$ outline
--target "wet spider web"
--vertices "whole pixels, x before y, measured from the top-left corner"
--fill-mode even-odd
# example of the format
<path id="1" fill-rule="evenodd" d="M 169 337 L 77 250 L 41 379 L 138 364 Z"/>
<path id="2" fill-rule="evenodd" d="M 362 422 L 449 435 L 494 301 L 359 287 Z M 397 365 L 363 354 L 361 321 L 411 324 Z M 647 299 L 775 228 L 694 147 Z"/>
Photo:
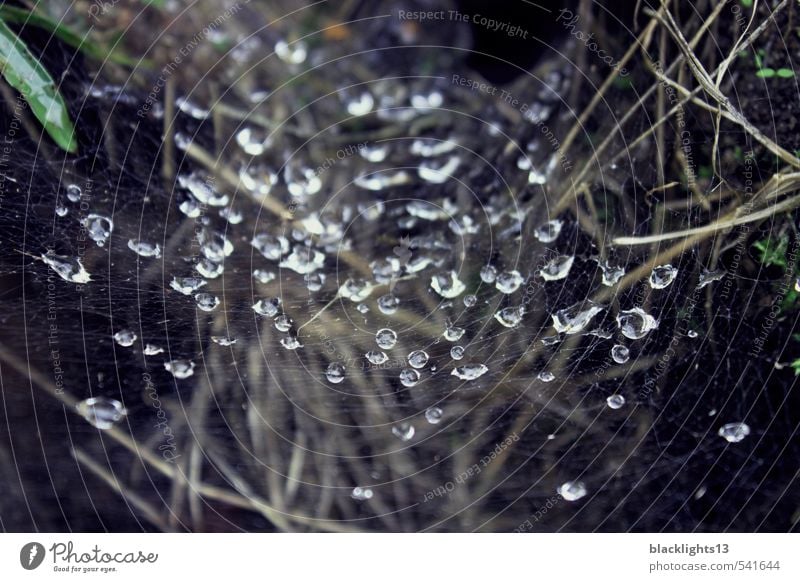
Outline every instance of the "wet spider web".
<path id="1" fill-rule="evenodd" d="M 42 444 L 45 466 L 79 466 L 90 509 L 76 505 L 49 470 L 49 485 L 66 524 L 89 512 L 110 531 L 129 514 L 128 528 L 239 530 L 419 531 L 787 529 L 777 516 L 794 477 L 786 467 L 789 386 L 775 380 L 773 362 L 749 362 L 743 355 L 760 328 L 743 316 L 757 289 L 709 268 L 707 252 L 696 247 L 653 270 L 647 252 L 609 245 L 611 234 L 659 232 L 643 196 L 638 156 L 601 173 L 589 197 L 606 208 L 603 231 L 589 234 L 574 209 L 555 212 L 562 167 L 541 126 L 558 128 L 575 120 L 562 98 L 569 91 L 569 70 L 561 66 L 529 82 L 521 97 L 535 112 L 511 117 L 496 101 L 455 87 L 447 74 L 384 75 L 370 83 L 335 83 L 323 92 L 311 80 L 297 88 L 306 104 L 276 126 L 266 113 L 298 98 L 296 93 L 225 94 L 218 103 L 191 93 L 143 118 L 136 114 L 144 95 L 72 76 L 64 85 L 87 145 L 80 157 L 65 164 L 27 138 L 18 137 L 3 206 L 3 273 L 7 279 L 5 321 L 19 334 L 10 352 L 19 372 L 30 365 L 57 396 L 36 405 L 58 434 L 67 433 L 74 458 L 53 460 Z M 299 47 L 262 60 L 292 76 Z M 111 510 L 97 500 L 104 475 L 120 490 Z M 241 120 L 214 120 L 213 107 L 247 112 Z M 348 62 L 318 75 L 324 88 Z M 169 109 L 176 111 L 165 142 L 159 138 Z M 687 211 L 678 207 L 667 218 L 686 221 Z M 723 439 L 718 431 L 729 422 L 738 424 Z M 635 206 L 617 202 L 628 194 Z"/>

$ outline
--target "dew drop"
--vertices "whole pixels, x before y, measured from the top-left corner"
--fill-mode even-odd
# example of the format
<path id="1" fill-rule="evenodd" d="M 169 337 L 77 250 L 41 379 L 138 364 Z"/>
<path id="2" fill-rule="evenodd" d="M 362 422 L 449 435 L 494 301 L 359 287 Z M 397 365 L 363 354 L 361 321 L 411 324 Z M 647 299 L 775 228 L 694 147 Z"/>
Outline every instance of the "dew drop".
<path id="1" fill-rule="evenodd" d="M 345 366 L 339 363 L 334 362 L 329 364 L 326 370 L 325 375 L 328 381 L 333 384 L 339 384 L 344 380 L 345 376 Z"/>
<path id="2" fill-rule="evenodd" d="M 226 336 L 211 336 L 211 340 L 215 343 L 222 346 L 226 347 L 231 346 L 237 343 L 237 339 Z"/>
<path id="3" fill-rule="evenodd" d="M 510 328 L 516 327 L 522 320 L 524 312 L 524 308 L 520 307 L 506 307 L 496 313 L 494 317 L 499 323 L 505 327 Z"/>
<path id="4" fill-rule="evenodd" d="M 267 259 L 275 261 L 280 259 L 283 255 L 289 251 L 289 241 L 283 236 L 274 236 L 266 233 L 262 233 L 255 236 L 250 244 L 263 255 Z"/>
<path id="5" fill-rule="evenodd" d="M 409 364 L 412 368 L 419 369 L 423 368 L 427 364 L 429 359 L 429 355 L 423 350 L 417 350 L 410 353 L 407 359 Z"/>
<path id="6" fill-rule="evenodd" d="M 277 330 L 281 332 L 287 332 L 291 329 L 292 321 L 290 317 L 284 314 L 283 314 L 275 318 L 274 325 Z"/>
<path id="7" fill-rule="evenodd" d="M 480 277 L 482 281 L 489 284 L 493 283 L 496 279 L 497 275 L 497 269 L 491 265 L 487 265 L 482 267 L 480 273 Z"/>
<path id="8" fill-rule="evenodd" d="M 437 424 L 442 420 L 443 416 L 443 409 L 434 406 L 427 409 L 425 413 L 425 417 L 428 423 L 433 425 Z"/>
<path id="9" fill-rule="evenodd" d="M 207 282 L 201 278 L 197 277 L 174 277 L 170 283 L 170 287 L 174 290 L 186 295 L 190 295 L 197 290 L 207 284 Z"/>
<path id="10" fill-rule="evenodd" d="M 108 218 L 104 216 L 96 214 L 89 214 L 87 217 L 81 220 L 81 224 L 86 230 L 89 236 L 99 247 L 103 247 L 113 231 L 113 222 Z"/>
<path id="11" fill-rule="evenodd" d="M 663 289 L 670 285 L 676 277 L 678 269 L 670 265 L 664 265 L 662 266 L 656 266 L 652 271 L 649 278 L 649 284 L 654 289 Z"/>
<path id="12" fill-rule="evenodd" d="M 448 325 L 445 330 L 444 335 L 445 339 L 452 342 L 459 341 L 463 336 L 465 332 L 465 329 L 457 326 Z"/>
<path id="13" fill-rule="evenodd" d="M 611 266 L 607 261 L 603 261 L 596 259 L 601 270 L 602 274 L 602 284 L 605 286 L 614 286 L 625 274 L 624 268 L 616 266 Z"/>
<path id="14" fill-rule="evenodd" d="M 623 310 L 616 316 L 617 323 L 622 334 L 627 338 L 636 340 L 642 338 L 658 326 L 657 321 L 650 315 L 646 313 L 640 308 L 637 307 L 629 310 Z"/>
<path id="15" fill-rule="evenodd" d="M 570 335 L 577 333 L 583 330 L 598 313 L 602 312 L 604 308 L 597 305 L 590 301 L 579 302 L 569 307 L 562 309 L 551 315 L 553 322 L 553 326 L 558 333 L 563 333 Z"/>
<path id="16" fill-rule="evenodd" d="M 412 386 L 416 386 L 417 382 L 419 382 L 419 372 L 411 368 L 403 368 L 400 372 L 400 383 L 407 388 L 411 388 Z"/>
<path id="17" fill-rule="evenodd" d="M 536 239 L 543 243 L 549 243 L 555 241 L 560 234 L 563 226 L 563 221 L 555 219 L 547 222 L 534 231 L 534 235 Z"/>
<path id="18" fill-rule="evenodd" d="M 144 355 L 149 356 L 153 356 L 164 352 L 164 348 L 147 343 L 144 350 Z"/>
<path id="19" fill-rule="evenodd" d="M 68 200 L 74 203 L 79 202 L 82 194 L 82 190 L 79 186 L 74 184 L 71 184 L 66 187 L 66 193 Z"/>
<path id="20" fill-rule="evenodd" d="M 137 335 L 133 331 L 129 330 L 123 330 L 116 332 L 113 336 L 113 338 L 117 344 L 123 347 L 130 347 L 137 340 Z"/>
<path id="21" fill-rule="evenodd" d="M 471 295 L 466 295 L 463 299 L 464 306 L 468 308 L 473 307 L 477 302 L 477 297 L 474 295 L 469 294 Z"/>
<path id="22" fill-rule="evenodd" d="M 255 269 L 253 272 L 253 278 L 260 283 L 265 284 L 269 283 L 276 279 L 276 275 L 273 271 L 269 271 L 262 269 Z"/>
<path id="23" fill-rule="evenodd" d="M 365 501 L 371 499 L 373 496 L 373 491 L 369 488 L 355 487 L 351 493 L 351 498 L 357 501 Z"/>
<path id="24" fill-rule="evenodd" d="M 730 443 L 737 443 L 741 441 L 750 434 L 750 427 L 743 422 L 727 423 L 719 429 L 718 434 L 720 436 Z"/>
<path id="25" fill-rule="evenodd" d="M 143 241 L 136 239 L 129 239 L 127 247 L 141 257 L 148 257 L 159 258 L 161 255 L 161 249 L 160 245 Z"/>
<path id="26" fill-rule="evenodd" d="M 288 335 L 280 340 L 280 344 L 286 349 L 291 351 L 296 350 L 303 347 L 303 344 L 300 343 L 297 337 L 292 335 Z"/>
<path id="27" fill-rule="evenodd" d="M 582 482 L 578 481 L 576 482 L 566 482 L 557 488 L 557 493 L 566 501 L 575 501 L 580 499 L 587 494 L 587 490 L 585 486 Z"/>
<path id="28" fill-rule="evenodd" d="M 554 281 L 564 279 L 567 277 L 573 265 L 575 257 L 571 256 L 561 255 L 549 261 L 539 272 L 539 273 L 545 281 Z"/>
<path id="29" fill-rule="evenodd" d="M 392 329 L 384 328 L 379 330 L 376 334 L 376 342 L 378 346 L 382 349 L 390 349 L 394 347 L 397 341 L 397 334 Z"/>
<path id="30" fill-rule="evenodd" d="M 185 379 L 191 377 L 194 373 L 195 364 L 193 361 L 185 359 L 179 359 L 163 363 L 165 368 L 165 369 L 171 373 L 176 379 Z"/>
<path id="31" fill-rule="evenodd" d="M 262 299 L 255 303 L 252 307 L 253 310 L 260 315 L 268 317 L 275 317 L 278 313 L 282 302 L 279 296 L 267 299 Z"/>
<path id="32" fill-rule="evenodd" d="M 623 364 L 627 362 L 630 357 L 630 352 L 629 348 L 621 344 L 613 345 L 611 352 L 612 358 L 615 362 L 619 364 Z"/>
<path id="33" fill-rule="evenodd" d="M 43 253 L 40 258 L 64 280 L 69 282 L 82 284 L 91 281 L 91 277 L 82 264 L 79 258 Z"/>
<path id="34" fill-rule="evenodd" d="M 465 353 L 465 349 L 461 346 L 457 345 L 452 347 L 450 351 L 451 358 L 454 360 L 461 360 Z"/>
<path id="35" fill-rule="evenodd" d="M 109 429 L 123 418 L 127 413 L 122 404 L 116 400 L 103 397 L 92 397 L 77 403 L 76 408 L 79 414 L 85 418 L 88 422 L 98 429 L 105 430 Z"/>
<path id="36" fill-rule="evenodd" d="M 365 355 L 366 359 L 373 365 L 380 365 L 389 360 L 387 354 L 381 351 L 373 350 L 369 350 Z"/>
<path id="37" fill-rule="evenodd" d="M 210 293 L 198 293 L 195 297 L 196 302 L 197 306 L 200 310 L 208 312 L 212 311 L 218 307 L 220 303 L 220 299 L 216 296 Z"/>
<path id="38" fill-rule="evenodd" d="M 520 273 L 515 270 L 513 271 L 500 273 L 496 278 L 495 283 L 496 289 L 505 294 L 511 294 L 518 290 L 524 280 Z"/>
<path id="39" fill-rule="evenodd" d="M 609 408 L 614 409 L 618 409 L 622 407 L 625 403 L 625 398 L 620 394 L 613 394 L 606 399 L 607 404 Z"/>
<path id="40" fill-rule="evenodd" d="M 543 370 L 538 373 L 537 378 L 541 381 L 547 383 L 551 382 L 555 379 L 555 375 L 549 371 Z"/>
<path id="41" fill-rule="evenodd" d="M 446 299 L 452 299 L 462 294 L 467 287 L 459 280 L 457 275 L 453 270 L 448 273 L 434 275 L 431 280 L 431 287 L 442 297 Z"/>
<path id="42" fill-rule="evenodd" d="M 383 314 L 387 315 L 391 315 L 397 312 L 400 301 L 394 294 L 390 293 L 380 297 L 377 302 L 380 310 Z"/>
<path id="43" fill-rule="evenodd" d="M 399 424 L 392 427 L 392 431 L 393 435 L 399 439 L 404 442 L 410 441 L 414 437 L 415 433 L 415 429 L 411 423 L 404 422 Z"/>
<path id="44" fill-rule="evenodd" d="M 488 372 L 488 367 L 483 364 L 469 364 L 457 367 L 451 371 L 451 375 L 466 381 L 471 381 L 476 379 Z"/>

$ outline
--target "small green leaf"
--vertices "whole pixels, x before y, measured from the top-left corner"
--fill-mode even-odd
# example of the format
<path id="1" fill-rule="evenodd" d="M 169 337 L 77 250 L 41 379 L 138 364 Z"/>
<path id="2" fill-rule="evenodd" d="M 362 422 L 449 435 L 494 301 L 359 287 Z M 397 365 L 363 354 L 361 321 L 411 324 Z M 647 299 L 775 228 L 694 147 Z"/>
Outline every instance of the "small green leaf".
<path id="1" fill-rule="evenodd" d="M 7 82 L 24 96 L 34 114 L 54 141 L 63 149 L 71 153 L 77 153 L 77 141 L 74 134 L 74 127 L 70 119 L 66 105 L 50 75 L 24 44 L 4 22 L 0 21 L 0 73 Z"/>
<path id="2" fill-rule="evenodd" d="M 800 375 L 800 359 L 796 359 L 790 364 L 791 368 L 795 371 L 796 376 Z"/>
<path id="3" fill-rule="evenodd" d="M 767 267 L 772 266 L 776 266 L 785 269 L 787 265 L 786 255 L 788 247 L 788 237 L 784 234 L 777 242 L 773 239 L 763 239 L 754 243 L 753 246 L 758 252 L 760 262 Z"/>
<path id="4" fill-rule="evenodd" d="M 741 3 L 743 7 L 749 8 L 753 6 L 753 0 L 741 0 Z"/>
<path id="5" fill-rule="evenodd" d="M 774 70 L 770 68 L 763 68 L 756 72 L 756 76 L 762 78 L 771 78 L 775 76 L 775 70 Z"/>
<path id="6" fill-rule="evenodd" d="M 780 77 L 785 78 L 789 78 L 794 77 L 794 71 L 790 69 L 786 68 L 781 68 L 776 71 L 777 76 Z"/>

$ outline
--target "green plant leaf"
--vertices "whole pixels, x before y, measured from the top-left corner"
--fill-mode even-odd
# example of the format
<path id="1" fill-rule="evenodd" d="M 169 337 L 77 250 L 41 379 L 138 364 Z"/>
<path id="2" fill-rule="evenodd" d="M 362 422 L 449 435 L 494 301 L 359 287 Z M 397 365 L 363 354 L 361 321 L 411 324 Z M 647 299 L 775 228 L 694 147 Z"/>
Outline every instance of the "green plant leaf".
<path id="1" fill-rule="evenodd" d="M 776 71 L 771 68 L 765 68 L 761 69 L 756 72 L 756 76 L 762 78 L 770 78 L 774 77 L 776 73 L 774 72 Z"/>
<path id="2" fill-rule="evenodd" d="M 790 364 L 792 369 L 795 371 L 795 376 L 800 375 L 800 359 L 796 359 Z"/>
<path id="3" fill-rule="evenodd" d="M 794 77 L 794 71 L 790 69 L 786 68 L 781 68 L 776 71 L 776 73 L 778 77 L 786 78 L 790 78 Z"/>
<path id="4" fill-rule="evenodd" d="M 2 4 L 0 8 L 0 20 L 14 24 L 19 24 L 24 26 L 31 25 L 45 30 L 65 43 L 81 51 L 88 56 L 96 60 L 103 61 L 107 60 L 122 65 L 138 65 L 138 60 L 121 54 L 117 51 L 112 52 L 88 40 L 87 36 L 81 36 L 68 27 L 63 25 L 36 11 L 30 11 Z"/>
<path id="5" fill-rule="evenodd" d="M 74 134 L 74 127 L 70 119 L 66 105 L 52 78 L 37 59 L 30 52 L 23 42 L 4 22 L 0 21 L 0 73 L 9 84 L 23 95 L 37 119 L 41 122 L 45 130 L 61 148 L 71 153 L 77 153 L 77 141 Z"/>
<path id="6" fill-rule="evenodd" d="M 759 240 L 751 245 L 759 252 L 759 259 L 762 264 L 766 266 L 776 266 L 785 269 L 787 265 L 786 255 L 788 247 L 788 237 L 784 235 L 777 241 L 771 238 Z"/>
<path id="7" fill-rule="evenodd" d="M 741 0 L 741 3 L 743 7 L 749 8 L 753 6 L 753 0 Z"/>

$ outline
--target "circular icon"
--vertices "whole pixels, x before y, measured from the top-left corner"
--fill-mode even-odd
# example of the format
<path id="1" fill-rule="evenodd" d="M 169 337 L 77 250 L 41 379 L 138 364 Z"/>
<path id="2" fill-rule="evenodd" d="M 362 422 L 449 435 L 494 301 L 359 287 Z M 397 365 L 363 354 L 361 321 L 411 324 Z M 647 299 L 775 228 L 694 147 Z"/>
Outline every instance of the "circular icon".
<path id="1" fill-rule="evenodd" d="M 40 566 L 45 557 L 45 549 L 43 545 L 37 542 L 30 542 L 23 546 L 20 552 L 20 562 L 23 568 L 27 570 L 33 570 Z"/>

